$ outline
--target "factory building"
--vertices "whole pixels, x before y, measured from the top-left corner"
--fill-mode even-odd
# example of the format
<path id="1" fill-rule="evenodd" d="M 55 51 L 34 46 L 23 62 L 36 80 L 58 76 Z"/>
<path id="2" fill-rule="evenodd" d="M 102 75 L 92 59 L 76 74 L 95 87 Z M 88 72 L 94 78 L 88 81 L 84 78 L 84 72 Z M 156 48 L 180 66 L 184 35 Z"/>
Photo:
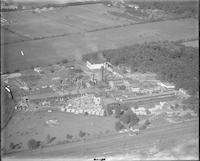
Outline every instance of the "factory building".
<path id="1" fill-rule="evenodd" d="M 108 68 L 112 65 L 108 62 L 101 63 L 95 64 L 90 63 L 92 62 L 87 61 L 86 64 L 87 67 L 92 70 L 99 69 L 99 71 L 102 67 L 107 68 Z"/>

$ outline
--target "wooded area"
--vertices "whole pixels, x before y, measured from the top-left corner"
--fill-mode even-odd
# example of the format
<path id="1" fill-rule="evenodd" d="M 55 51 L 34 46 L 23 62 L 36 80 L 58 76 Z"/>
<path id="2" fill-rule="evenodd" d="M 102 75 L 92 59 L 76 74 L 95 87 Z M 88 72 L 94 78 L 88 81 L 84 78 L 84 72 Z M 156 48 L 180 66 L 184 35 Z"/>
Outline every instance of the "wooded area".
<path id="1" fill-rule="evenodd" d="M 196 111 L 198 106 L 199 81 L 199 52 L 197 48 L 188 47 L 181 45 L 177 43 L 165 42 L 151 42 L 153 43 L 138 44 L 131 46 L 118 49 L 110 50 L 106 50 L 101 52 L 84 55 L 83 58 L 84 61 L 94 59 L 102 59 L 102 55 L 108 61 L 112 64 L 117 66 L 118 65 L 123 64 L 131 68 L 131 72 L 140 72 L 144 73 L 147 72 L 151 72 L 156 73 L 158 78 L 162 81 L 167 81 L 175 84 L 177 89 L 182 88 L 186 90 L 192 97 L 187 100 L 188 106 L 192 109 Z M 193 104 L 189 103 L 192 99 Z"/>

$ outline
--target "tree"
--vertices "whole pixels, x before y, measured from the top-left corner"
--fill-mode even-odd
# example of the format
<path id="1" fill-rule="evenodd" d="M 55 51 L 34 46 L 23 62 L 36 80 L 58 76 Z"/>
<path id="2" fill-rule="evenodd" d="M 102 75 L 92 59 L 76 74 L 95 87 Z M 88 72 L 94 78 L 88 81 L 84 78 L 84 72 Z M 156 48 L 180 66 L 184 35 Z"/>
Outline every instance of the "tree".
<path id="1" fill-rule="evenodd" d="M 139 120 L 139 119 L 135 113 L 132 113 L 130 116 L 130 126 L 134 126 L 138 124 Z"/>
<path id="2" fill-rule="evenodd" d="M 47 144 L 51 143 L 52 142 L 57 138 L 55 137 L 51 137 L 48 133 L 46 140 Z"/>
<path id="3" fill-rule="evenodd" d="M 112 115 L 113 114 L 112 109 L 112 107 L 107 106 L 107 109 L 106 107 L 108 115 Z"/>
<path id="4" fill-rule="evenodd" d="M 39 141 L 34 140 L 36 139 L 30 139 L 27 144 L 28 144 L 29 149 L 36 149 L 40 146 L 41 142 Z"/>
<path id="5" fill-rule="evenodd" d="M 119 121 L 115 123 L 115 127 L 116 131 L 119 131 L 123 129 L 124 127 Z"/>
<path id="6" fill-rule="evenodd" d="M 83 137 L 87 134 L 85 132 L 81 131 L 79 133 L 79 137 Z"/>
<path id="7" fill-rule="evenodd" d="M 126 112 L 127 113 L 123 113 L 125 114 L 121 116 L 120 121 L 121 121 L 125 124 L 129 124 L 131 120 L 130 114 Z"/>
<path id="8" fill-rule="evenodd" d="M 118 118 L 121 116 L 121 109 L 118 107 L 119 108 L 115 108 L 115 117 Z"/>
<path id="9" fill-rule="evenodd" d="M 138 105 L 135 105 L 134 108 L 137 109 L 139 108 Z"/>
<path id="10" fill-rule="evenodd" d="M 68 134 L 67 134 L 66 138 L 68 139 L 72 139 L 73 136 Z"/>
<path id="11" fill-rule="evenodd" d="M 22 4 L 18 4 L 18 6 L 17 6 L 19 10 L 23 9 L 23 8 Z"/>
<path id="12" fill-rule="evenodd" d="M 13 4 L 13 0 L 8 0 L 6 1 L 9 5 Z"/>

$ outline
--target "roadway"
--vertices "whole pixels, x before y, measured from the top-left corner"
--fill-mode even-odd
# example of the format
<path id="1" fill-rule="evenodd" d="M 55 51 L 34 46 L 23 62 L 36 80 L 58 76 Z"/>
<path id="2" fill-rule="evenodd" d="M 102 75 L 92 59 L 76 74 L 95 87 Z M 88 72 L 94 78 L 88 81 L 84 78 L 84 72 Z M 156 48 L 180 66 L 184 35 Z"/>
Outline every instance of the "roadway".
<path id="1" fill-rule="evenodd" d="M 126 133 L 122 134 L 117 134 L 89 140 L 66 144 L 53 146 L 46 148 L 40 149 L 33 151 L 26 151 L 8 155 L 7 158 L 34 158 L 63 157 L 67 158 L 70 157 L 86 157 L 106 156 L 110 156 L 116 154 L 123 154 L 128 152 L 132 152 L 152 148 L 155 144 L 159 144 L 161 142 L 171 142 L 175 143 L 181 142 L 198 137 L 198 120 L 190 120 L 192 121 L 187 121 L 179 123 L 162 126 L 150 128 L 143 131 L 137 136 L 130 136 Z"/>

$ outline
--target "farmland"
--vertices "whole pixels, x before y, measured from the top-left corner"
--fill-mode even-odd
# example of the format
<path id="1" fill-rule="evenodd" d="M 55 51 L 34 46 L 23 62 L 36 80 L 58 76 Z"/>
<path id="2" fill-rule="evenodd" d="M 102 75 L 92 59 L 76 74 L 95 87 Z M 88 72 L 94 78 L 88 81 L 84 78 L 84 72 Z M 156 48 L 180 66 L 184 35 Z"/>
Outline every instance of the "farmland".
<path id="1" fill-rule="evenodd" d="M 175 20 L 159 22 L 143 24 L 132 25 L 123 27 L 113 28 L 98 31 L 77 33 L 64 36 L 59 36 L 51 38 L 46 38 L 39 40 L 32 40 L 11 44 L 1 45 L 7 55 L 3 55 L 4 63 L 5 70 L 11 72 L 15 71 L 17 69 L 21 70 L 29 68 L 36 65 L 43 66 L 60 61 L 65 58 L 72 59 L 80 59 L 82 55 L 92 52 L 100 50 L 109 49 L 113 49 L 134 44 L 155 41 L 175 41 L 196 38 L 198 33 L 197 26 L 197 20 L 193 19 L 185 19 L 181 20 Z M 26 55 L 23 57 L 19 54 L 22 49 Z"/>
<path id="2" fill-rule="evenodd" d="M 125 25 L 131 23 L 131 21 L 122 18 L 118 18 L 113 16 L 108 13 L 110 11 L 120 12 L 120 10 L 116 8 L 108 8 L 101 4 L 95 4 L 97 5 L 90 4 L 92 5 L 73 6 L 61 8 L 43 9 L 37 9 L 30 11 L 19 11 L 7 12 L 3 14 L 4 18 L 10 22 L 10 25 L 4 27 L 16 33 L 20 33 L 22 35 L 29 37 L 31 40 L 39 38 L 50 38 L 54 36 L 58 36 L 65 35 L 71 33 L 84 32 L 88 31 L 95 30 L 121 25 Z"/>
<path id="3" fill-rule="evenodd" d="M 3 12 L 2 17 L 8 22 L 2 26 L 1 48 L 5 54 L 2 55 L 4 72 L 13 72 L 17 70 L 21 70 L 28 69 L 34 66 L 44 66 L 61 61 L 62 59 L 66 58 L 70 60 L 75 59 L 80 59 L 82 55 L 96 51 L 108 49 L 113 49 L 140 43 L 155 41 L 175 41 L 197 39 L 198 29 L 198 21 L 196 18 L 192 18 L 172 20 L 165 20 L 154 22 L 144 20 L 140 14 L 134 17 L 127 18 L 127 14 L 124 9 L 117 6 L 110 7 L 100 3 L 95 4 L 90 4 L 62 7 L 51 7 L 37 8 L 30 10 Z M 19 54 L 22 50 L 25 54 L 23 57 Z M 125 14 L 126 16 L 118 16 Z"/>

